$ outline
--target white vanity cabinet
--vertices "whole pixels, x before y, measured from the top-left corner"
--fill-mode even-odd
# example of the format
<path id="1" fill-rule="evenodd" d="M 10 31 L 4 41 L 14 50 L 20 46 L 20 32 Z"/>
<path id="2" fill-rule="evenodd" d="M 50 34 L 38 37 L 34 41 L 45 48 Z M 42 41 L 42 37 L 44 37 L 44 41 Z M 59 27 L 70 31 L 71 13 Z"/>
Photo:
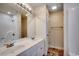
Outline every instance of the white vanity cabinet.
<path id="1" fill-rule="evenodd" d="M 37 56 L 43 56 L 44 54 L 44 41 L 42 41 L 36 45 L 36 50 Z"/>
<path id="2" fill-rule="evenodd" d="M 43 56 L 44 54 L 44 40 L 42 40 L 42 41 L 36 44 L 30 48 L 24 51 L 17 56 Z"/>
<path id="3" fill-rule="evenodd" d="M 34 55 L 35 56 L 36 55 L 35 50 L 32 46 L 30 49 L 29 47 L 29 49 L 24 51 L 17 56 L 33 56 Z"/>

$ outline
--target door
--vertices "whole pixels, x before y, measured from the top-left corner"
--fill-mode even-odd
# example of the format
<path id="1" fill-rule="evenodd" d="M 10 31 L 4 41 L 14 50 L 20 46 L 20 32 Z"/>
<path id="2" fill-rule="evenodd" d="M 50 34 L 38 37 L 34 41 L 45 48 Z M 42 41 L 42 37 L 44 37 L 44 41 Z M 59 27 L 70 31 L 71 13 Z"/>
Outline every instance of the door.
<path id="1" fill-rule="evenodd" d="M 27 16 L 22 15 L 21 20 L 21 36 L 22 38 L 27 37 Z"/>

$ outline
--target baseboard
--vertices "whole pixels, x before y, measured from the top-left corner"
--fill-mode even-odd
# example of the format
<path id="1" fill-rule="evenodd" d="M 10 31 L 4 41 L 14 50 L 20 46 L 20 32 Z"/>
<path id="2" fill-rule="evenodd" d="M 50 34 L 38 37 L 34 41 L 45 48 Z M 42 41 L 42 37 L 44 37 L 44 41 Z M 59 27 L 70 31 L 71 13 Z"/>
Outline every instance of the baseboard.
<path id="1" fill-rule="evenodd" d="M 64 48 L 54 46 L 50 45 L 49 48 L 53 48 L 62 49 L 63 51 Z"/>

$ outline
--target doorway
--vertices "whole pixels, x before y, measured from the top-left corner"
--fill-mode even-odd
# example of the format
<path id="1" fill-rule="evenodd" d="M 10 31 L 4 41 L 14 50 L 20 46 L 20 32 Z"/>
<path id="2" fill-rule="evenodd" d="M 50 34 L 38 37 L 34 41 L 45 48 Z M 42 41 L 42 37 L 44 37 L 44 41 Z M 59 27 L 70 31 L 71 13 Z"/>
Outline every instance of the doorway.
<path id="1" fill-rule="evenodd" d="M 48 54 L 52 56 L 63 56 L 64 52 L 63 47 L 64 49 L 64 26 L 63 28 L 64 24 L 64 20 L 63 15 L 64 17 L 63 10 L 59 10 L 61 11 L 53 12 L 49 12 L 49 18 L 48 25 L 49 23 L 48 30 L 48 39 L 49 43 L 48 46 L 49 44 Z"/>
<path id="2" fill-rule="evenodd" d="M 21 15 L 21 38 L 27 37 L 27 16 L 23 15 Z"/>

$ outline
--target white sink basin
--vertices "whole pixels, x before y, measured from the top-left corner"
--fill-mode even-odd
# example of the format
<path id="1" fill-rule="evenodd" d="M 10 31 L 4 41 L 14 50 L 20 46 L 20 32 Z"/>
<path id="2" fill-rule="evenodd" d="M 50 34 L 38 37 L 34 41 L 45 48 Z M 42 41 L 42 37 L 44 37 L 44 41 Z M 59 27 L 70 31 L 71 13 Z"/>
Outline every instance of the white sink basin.
<path id="1" fill-rule="evenodd" d="M 7 50 L 0 51 L 0 56 L 3 55 L 4 56 L 9 54 L 14 53 L 20 49 L 24 47 L 24 45 L 18 45 L 20 46 L 15 46 L 8 48 L 5 49 Z"/>

